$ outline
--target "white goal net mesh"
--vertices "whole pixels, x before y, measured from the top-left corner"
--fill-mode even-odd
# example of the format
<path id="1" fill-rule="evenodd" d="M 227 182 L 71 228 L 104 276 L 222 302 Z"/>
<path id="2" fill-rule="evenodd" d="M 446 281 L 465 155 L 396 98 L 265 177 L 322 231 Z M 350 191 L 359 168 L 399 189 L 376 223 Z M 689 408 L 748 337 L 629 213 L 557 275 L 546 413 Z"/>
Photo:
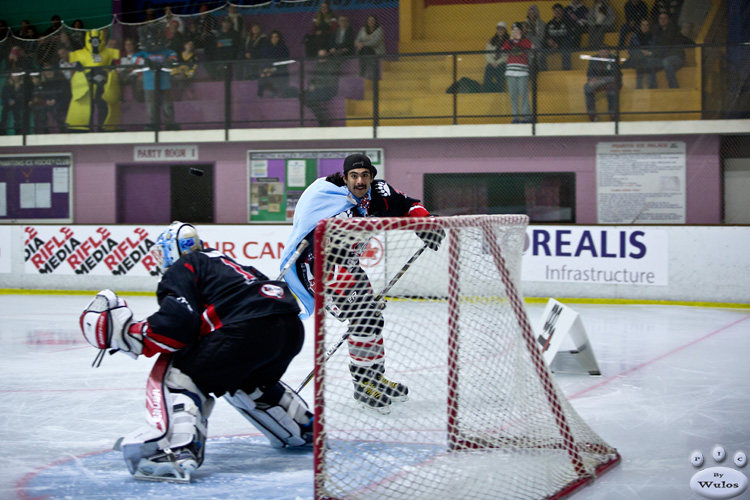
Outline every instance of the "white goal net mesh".
<path id="1" fill-rule="evenodd" d="M 433 218 L 330 219 L 320 223 L 316 232 L 316 327 L 316 415 L 315 478 L 316 498 L 345 499 L 525 499 L 556 498 L 568 494 L 620 460 L 618 453 L 587 426 L 559 390 L 541 357 L 518 288 L 527 217 L 483 215 Z M 408 401 L 381 401 L 378 412 L 354 399 L 357 385 L 349 366 L 355 358 L 360 362 L 384 365 L 386 379 L 408 386 Z M 369 281 L 374 296 L 390 285 L 382 314 L 382 344 L 360 328 L 373 316 L 372 308 L 353 306 L 350 319 L 342 321 L 333 315 L 347 310 L 346 296 Z M 428 248 L 412 259 L 438 231 L 446 234 L 437 251 Z M 369 342 L 385 353 L 369 357 L 357 348 Z M 329 352 L 348 332 L 353 332 L 336 352 Z M 401 273 L 411 258 L 414 262 Z"/>

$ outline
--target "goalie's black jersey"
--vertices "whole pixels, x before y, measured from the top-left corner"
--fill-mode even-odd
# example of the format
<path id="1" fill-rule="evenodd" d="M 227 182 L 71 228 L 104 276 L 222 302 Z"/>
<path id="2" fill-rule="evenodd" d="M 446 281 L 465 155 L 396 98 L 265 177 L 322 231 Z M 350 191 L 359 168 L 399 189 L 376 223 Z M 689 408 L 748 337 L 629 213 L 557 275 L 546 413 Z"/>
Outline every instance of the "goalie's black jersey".
<path id="1" fill-rule="evenodd" d="M 299 307 L 296 299 L 284 281 L 272 281 L 256 268 L 239 264 L 231 258 L 213 249 L 206 249 L 185 255 L 168 268 L 157 288 L 157 298 L 161 307 L 167 297 L 184 298 L 195 312 L 201 316 L 200 334 L 205 335 L 223 326 L 236 322 L 278 314 L 299 314 Z"/>

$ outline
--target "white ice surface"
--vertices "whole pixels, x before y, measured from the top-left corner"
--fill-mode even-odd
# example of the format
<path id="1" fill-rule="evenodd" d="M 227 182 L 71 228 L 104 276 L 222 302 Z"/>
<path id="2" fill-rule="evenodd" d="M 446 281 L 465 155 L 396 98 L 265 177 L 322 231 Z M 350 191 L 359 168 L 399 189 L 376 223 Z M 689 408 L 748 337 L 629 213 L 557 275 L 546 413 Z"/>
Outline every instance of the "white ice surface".
<path id="1" fill-rule="evenodd" d="M 131 479 L 118 452 L 109 451 L 116 438 L 142 425 L 145 381 L 153 360 L 133 360 L 120 354 L 106 357 L 99 369 L 90 368 L 96 351 L 83 341 L 76 320 L 89 297 L 77 295 L 0 295 L 0 499 L 114 499 L 169 498 L 230 500 L 235 498 L 309 500 L 312 496 L 312 453 L 272 450 L 261 435 L 223 401 L 218 401 L 210 422 L 206 461 L 191 485 L 140 482 Z M 619 450 L 623 462 L 571 497 L 576 500 L 644 499 L 661 500 L 701 498 L 689 489 L 689 478 L 698 470 L 690 465 L 690 453 L 699 449 L 706 457 L 705 467 L 717 465 L 710 456 L 715 445 L 722 445 L 730 457 L 720 465 L 735 468 L 731 458 L 737 450 L 750 454 L 750 310 L 644 305 L 569 305 L 580 313 L 602 370 L 602 377 L 560 373 L 554 374 L 574 406 L 594 430 Z M 308 336 L 303 351 L 295 360 L 284 379 L 295 388 L 312 368 L 312 323 L 306 322 Z M 154 298 L 126 297 L 138 317 L 145 317 L 156 309 Z M 528 306 L 532 325 L 539 323 L 543 305 Z M 311 401 L 310 385 L 301 394 Z M 750 466 L 738 470 L 750 476 Z M 749 491 L 737 498 L 750 498 Z"/>

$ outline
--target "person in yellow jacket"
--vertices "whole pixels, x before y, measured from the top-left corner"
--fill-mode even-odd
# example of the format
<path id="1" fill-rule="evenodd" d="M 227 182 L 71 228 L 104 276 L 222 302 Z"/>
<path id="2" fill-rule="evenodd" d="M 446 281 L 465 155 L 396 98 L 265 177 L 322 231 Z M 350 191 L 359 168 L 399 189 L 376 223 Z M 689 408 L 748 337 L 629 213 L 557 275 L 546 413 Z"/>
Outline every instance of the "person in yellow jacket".
<path id="1" fill-rule="evenodd" d="M 68 111 L 66 122 L 70 131 L 101 131 L 114 130 L 119 121 L 120 110 L 119 103 L 120 91 L 117 73 L 106 67 L 116 64 L 120 56 L 120 50 L 107 47 L 107 29 L 95 29 L 86 32 L 84 48 L 70 53 L 70 63 L 76 63 L 77 70 L 71 80 L 72 99 Z"/>

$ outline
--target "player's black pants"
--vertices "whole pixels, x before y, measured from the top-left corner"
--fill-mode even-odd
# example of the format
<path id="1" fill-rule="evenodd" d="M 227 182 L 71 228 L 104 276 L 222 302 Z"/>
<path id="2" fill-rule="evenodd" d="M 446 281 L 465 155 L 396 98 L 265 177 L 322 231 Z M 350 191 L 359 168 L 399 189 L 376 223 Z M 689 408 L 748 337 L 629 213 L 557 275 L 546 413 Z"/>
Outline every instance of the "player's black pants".
<path id="1" fill-rule="evenodd" d="M 240 388 L 249 394 L 258 387 L 270 387 L 280 380 L 292 360 L 302 349 L 304 338 L 304 328 L 297 314 L 273 315 L 224 326 L 210 333 L 191 346 L 175 354 L 174 366 L 188 375 L 205 394 L 212 393 L 218 397 L 227 392 L 233 393 Z"/>

